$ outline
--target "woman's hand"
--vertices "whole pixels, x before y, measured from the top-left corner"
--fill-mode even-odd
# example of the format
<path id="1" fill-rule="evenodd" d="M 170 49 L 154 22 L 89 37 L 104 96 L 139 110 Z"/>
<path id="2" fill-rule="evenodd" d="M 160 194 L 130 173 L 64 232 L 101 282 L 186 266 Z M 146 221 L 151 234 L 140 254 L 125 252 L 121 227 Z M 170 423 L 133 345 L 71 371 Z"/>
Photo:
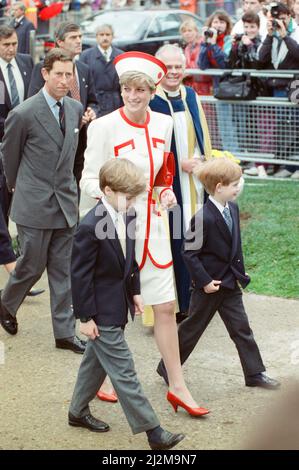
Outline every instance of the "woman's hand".
<path id="1" fill-rule="evenodd" d="M 168 209 L 175 206 L 177 203 L 176 197 L 174 193 L 171 189 L 164 190 L 160 198 L 161 205 L 163 209 Z"/>

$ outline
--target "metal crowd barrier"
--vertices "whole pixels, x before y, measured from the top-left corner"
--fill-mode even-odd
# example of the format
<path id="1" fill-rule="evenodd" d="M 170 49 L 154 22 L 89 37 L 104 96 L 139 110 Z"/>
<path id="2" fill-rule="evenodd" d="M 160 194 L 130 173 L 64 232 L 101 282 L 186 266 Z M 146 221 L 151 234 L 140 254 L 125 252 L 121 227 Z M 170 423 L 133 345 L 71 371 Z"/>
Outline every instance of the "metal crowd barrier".
<path id="1" fill-rule="evenodd" d="M 211 96 L 201 96 L 200 98 L 205 112 L 211 137 L 213 148 L 220 150 L 229 150 L 241 160 L 277 164 L 286 164 L 299 165 L 299 107 L 297 103 L 291 102 L 286 98 L 260 97 L 252 101 L 218 100 Z M 280 71 L 232 70 L 233 75 L 239 75 L 245 72 L 251 73 L 251 76 L 285 78 L 295 78 L 299 71 Z M 204 71 L 187 69 L 186 73 L 196 75 L 200 74 L 221 76 L 226 70 L 209 69 Z"/>

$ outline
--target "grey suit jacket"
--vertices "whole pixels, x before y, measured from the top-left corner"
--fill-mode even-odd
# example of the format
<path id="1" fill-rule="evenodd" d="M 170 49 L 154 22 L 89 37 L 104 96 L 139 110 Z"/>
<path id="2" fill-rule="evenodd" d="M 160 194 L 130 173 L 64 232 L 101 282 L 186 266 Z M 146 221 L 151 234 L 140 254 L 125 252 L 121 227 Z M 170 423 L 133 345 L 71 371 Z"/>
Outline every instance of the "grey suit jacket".
<path id="1" fill-rule="evenodd" d="M 77 187 L 73 174 L 74 159 L 78 142 L 78 137 L 83 108 L 79 102 L 68 97 L 64 97 L 65 121 L 65 136 L 64 138 L 58 123 L 48 105 L 41 90 L 38 94 L 28 99 L 11 111 L 8 116 L 5 123 L 5 131 L 2 146 L 4 169 L 9 189 L 14 188 L 13 199 L 10 216 L 17 224 L 40 229 L 51 229 L 72 227 L 77 223 L 78 213 Z"/>

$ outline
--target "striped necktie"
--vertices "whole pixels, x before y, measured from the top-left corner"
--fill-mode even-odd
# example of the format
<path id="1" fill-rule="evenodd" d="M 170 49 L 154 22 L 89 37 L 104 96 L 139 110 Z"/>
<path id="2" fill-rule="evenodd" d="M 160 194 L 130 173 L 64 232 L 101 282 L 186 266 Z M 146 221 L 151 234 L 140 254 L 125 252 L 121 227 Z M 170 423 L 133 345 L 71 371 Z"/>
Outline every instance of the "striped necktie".
<path id="1" fill-rule="evenodd" d="M 58 106 L 59 110 L 59 122 L 60 128 L 64 136 L 65 136 L 65 120 L 64 107 L 62 103 L 58 101 L 56 104 Z"/>
<path id="2" fill-rule="evenodd" d="M 222 214 L 225 221 L 229 229 L 230 233 L 232 233 L 232 229 L 233 223 L 229 208 L 230 207 L 225 207 Z"/>
<path id="3" fill-rule="evenodd" d="M 14 75 L 12 69 L 12 64 L 10 63 L 7 64 L 8 76 L 10 85 L 11 93 L 11 102 L 12 108 L 13 108 L 19 104 L 20 104 L 20 100 L 18 92 Z"/>
<path id="4" fill-rule="evenodd" d="M 77 80 L 76 75 L 74 72 L 73 77 L 70 83 L 70 89 L 71 97 L 76 100 L 80 102 L 81 101 L 80 94 L 79 86 Z"/>

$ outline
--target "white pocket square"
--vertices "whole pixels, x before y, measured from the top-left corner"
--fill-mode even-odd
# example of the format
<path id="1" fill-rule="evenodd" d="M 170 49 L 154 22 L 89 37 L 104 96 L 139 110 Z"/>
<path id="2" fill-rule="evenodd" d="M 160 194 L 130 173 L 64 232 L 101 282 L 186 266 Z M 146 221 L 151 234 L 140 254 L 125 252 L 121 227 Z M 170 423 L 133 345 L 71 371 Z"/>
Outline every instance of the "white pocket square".
<path id="1" fill-rule="evenodd" d="M 77 128 L 75 128 L 74 131 L 75 134 L 79 132 L 79 129 Z"/>

